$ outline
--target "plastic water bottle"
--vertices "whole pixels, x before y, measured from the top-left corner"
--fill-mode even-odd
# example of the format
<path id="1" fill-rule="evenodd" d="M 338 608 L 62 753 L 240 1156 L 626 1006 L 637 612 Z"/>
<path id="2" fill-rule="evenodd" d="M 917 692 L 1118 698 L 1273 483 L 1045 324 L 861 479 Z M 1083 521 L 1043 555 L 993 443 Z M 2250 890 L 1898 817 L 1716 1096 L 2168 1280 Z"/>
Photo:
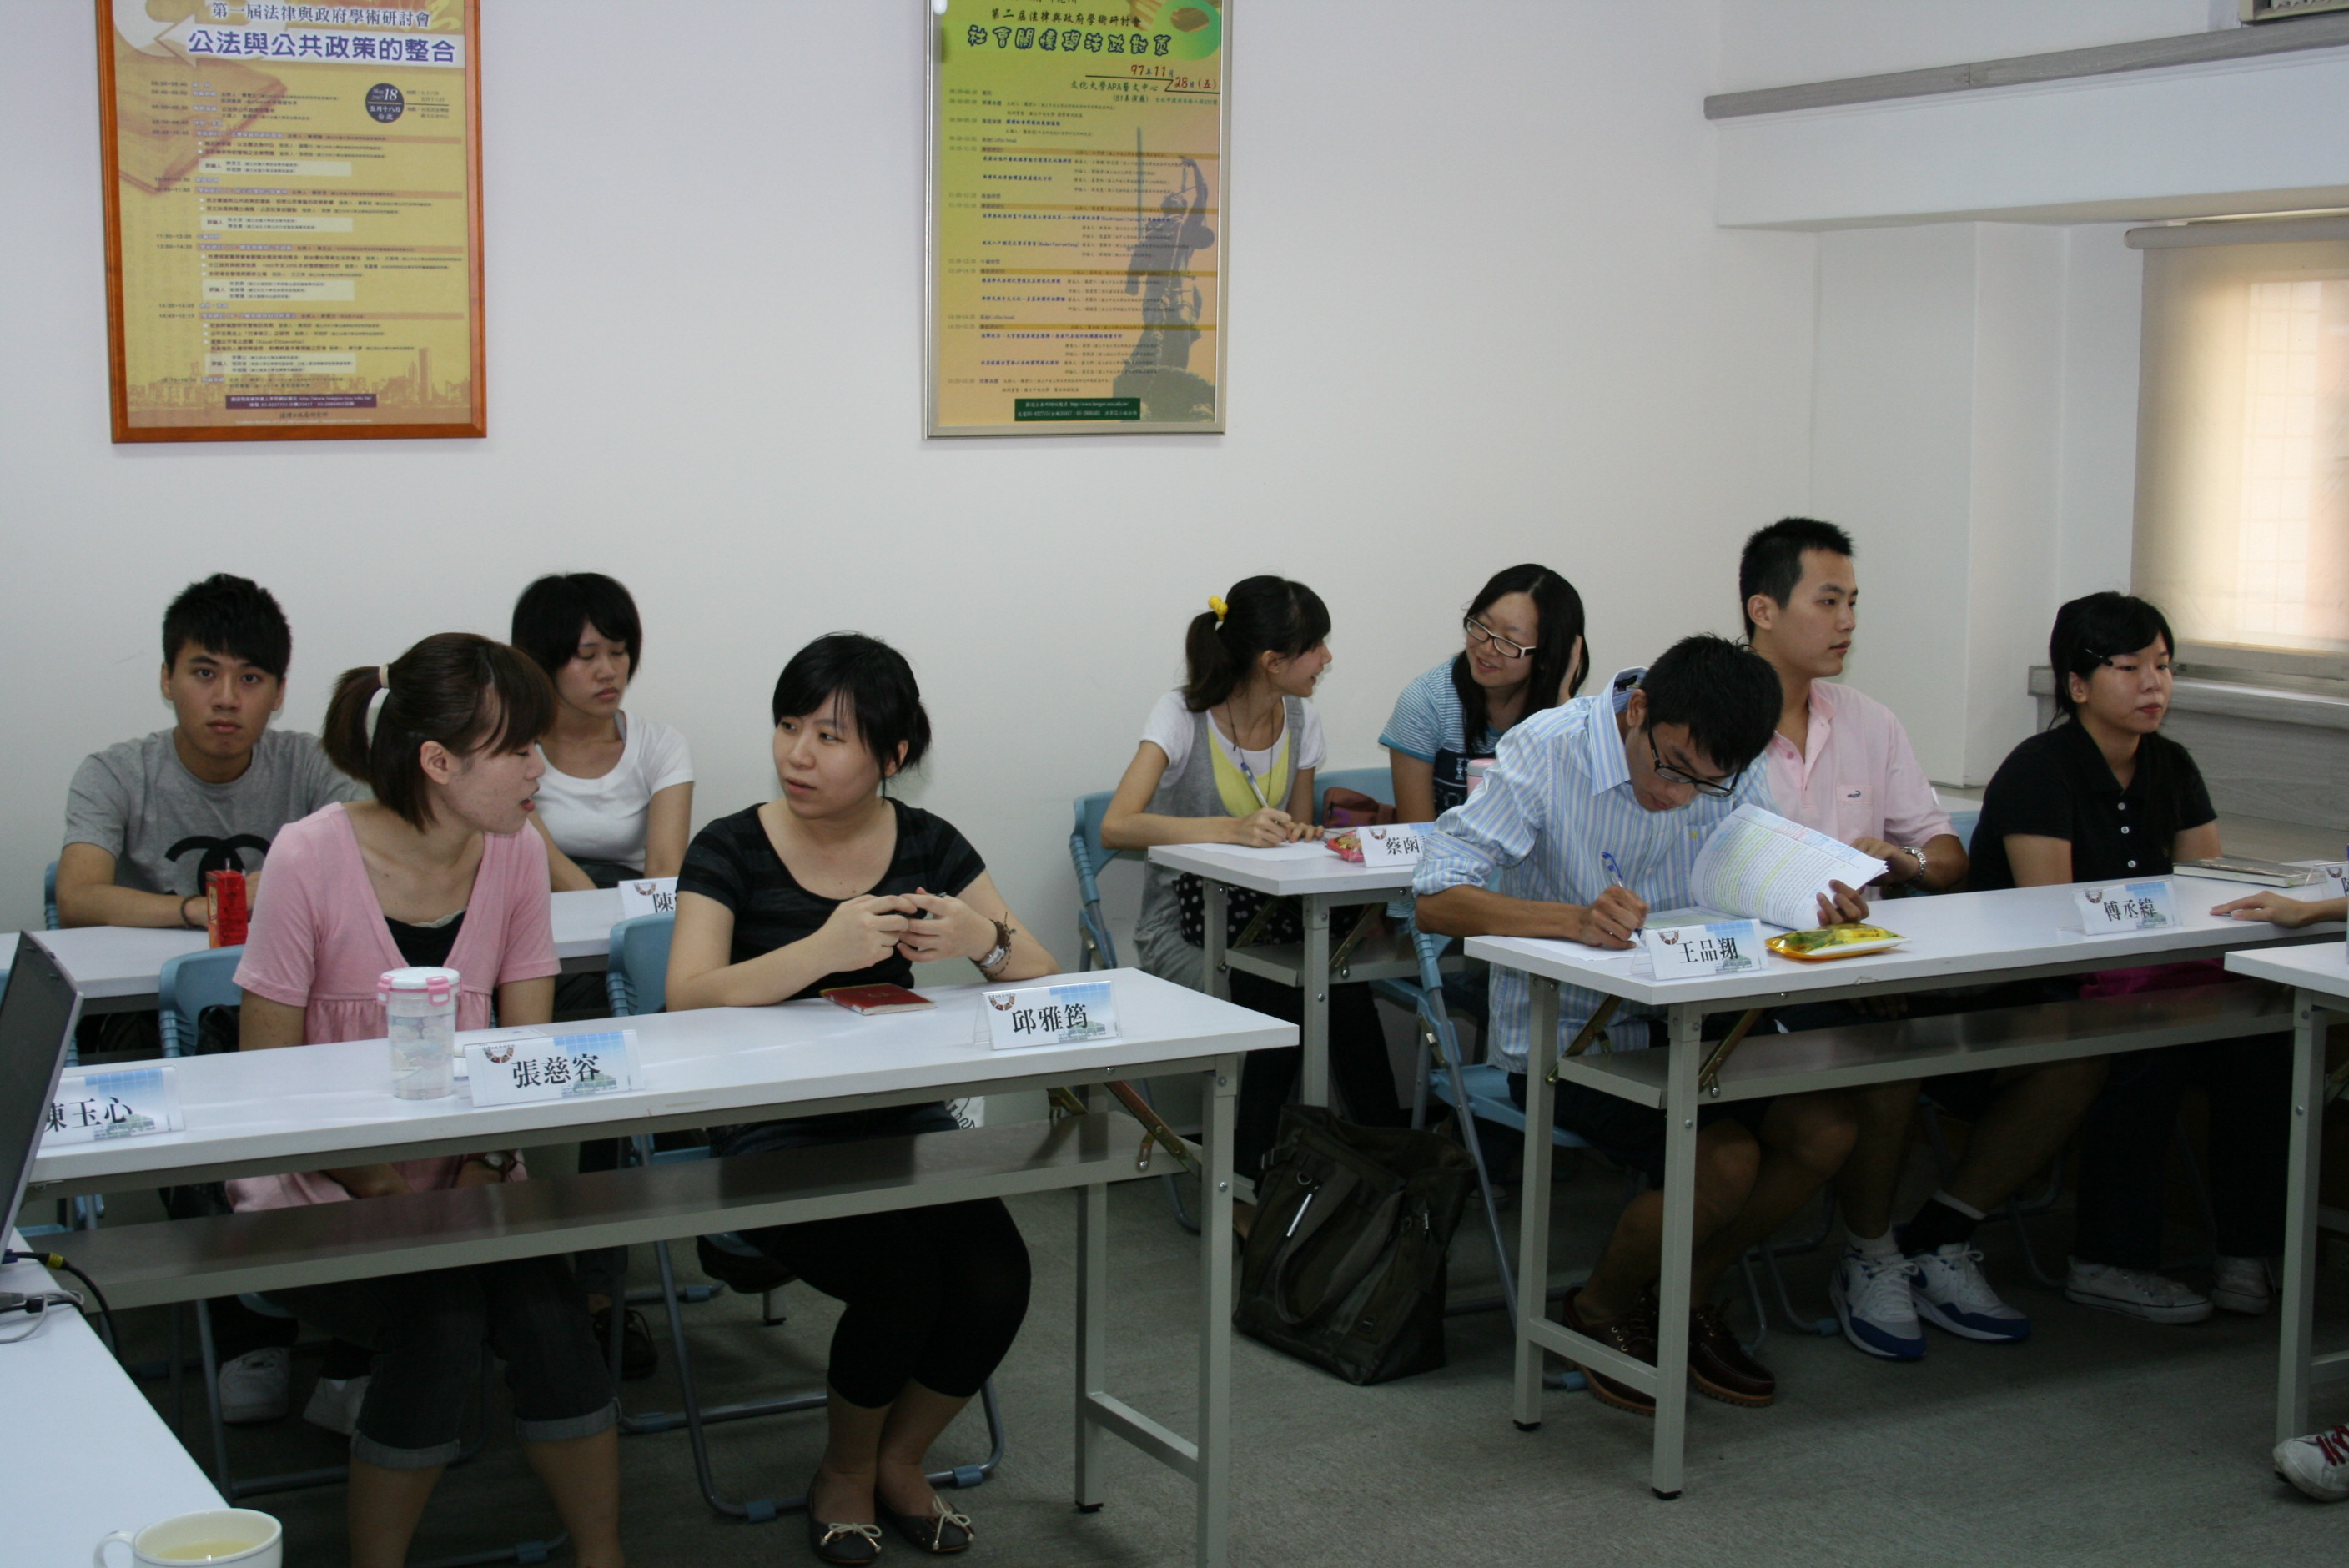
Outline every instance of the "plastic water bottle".
<path id="1" fill-rule="evenodd" d="M 393 1090 L 403 1100 L 445 1098 L 454 1092 L 453 1067 L 459 971 L 443 967 L 408 967 L 384 973 L 378 979 L 378 995 L 385 1006 Z"/>

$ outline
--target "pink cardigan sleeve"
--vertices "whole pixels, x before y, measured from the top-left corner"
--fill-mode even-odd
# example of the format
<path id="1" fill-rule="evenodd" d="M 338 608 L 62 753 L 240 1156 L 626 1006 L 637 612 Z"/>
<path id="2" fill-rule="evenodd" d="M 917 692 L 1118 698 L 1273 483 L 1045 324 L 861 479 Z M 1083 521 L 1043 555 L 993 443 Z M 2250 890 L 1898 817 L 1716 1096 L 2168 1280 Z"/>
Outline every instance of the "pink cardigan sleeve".
<path id="1" fill-rule="evenodd" d="M 254 910 L 244 952 L 234 978 L 241 989 L 285 1006 L 307 1008 L 316 975 L 319 936 L 317 920 L 328 846 L 319 817 L 342 809 L 336 804 L 281 830 L 272 846 L 260 898 Z"/>
<path id="2" fill-rule="evenodd" d="M 543 837 L 526 827 L 519 832 L 489 841 L 497 851 L 502 875 L 501 889 L 507 911 L 497 984 L 502 985 L 557 975 L 562 967 L 554 950 L 551 924 L 551 876 Z"/>

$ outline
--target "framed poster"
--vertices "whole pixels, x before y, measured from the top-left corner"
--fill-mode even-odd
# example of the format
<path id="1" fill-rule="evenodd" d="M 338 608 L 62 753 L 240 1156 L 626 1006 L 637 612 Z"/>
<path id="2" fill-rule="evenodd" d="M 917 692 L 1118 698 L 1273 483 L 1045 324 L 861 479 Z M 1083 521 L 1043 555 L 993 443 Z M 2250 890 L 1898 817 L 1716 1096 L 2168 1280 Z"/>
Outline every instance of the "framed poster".
<path id="1" fill-rule="evenodd" d="M 98 0 L 113 440 L 117 442 L 484 436 L 485 421 L 476 0 L 389 0 L 378 5 L 308 5 L 269 0 Z"/>
<path id="2" fill-rule="evenodd" d="M 931 436 L 1098 433 L 1217 433 L 1223 431 L 1228 0 L 929 0 L 926 432 Z"/>

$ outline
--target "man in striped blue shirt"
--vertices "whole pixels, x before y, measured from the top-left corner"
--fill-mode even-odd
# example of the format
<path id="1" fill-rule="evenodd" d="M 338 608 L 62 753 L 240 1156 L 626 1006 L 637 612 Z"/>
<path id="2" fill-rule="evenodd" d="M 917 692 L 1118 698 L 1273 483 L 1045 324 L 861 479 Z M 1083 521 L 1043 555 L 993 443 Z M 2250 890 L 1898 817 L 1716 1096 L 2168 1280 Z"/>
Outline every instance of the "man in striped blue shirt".
<path id="1" fill-rule="evenodd" d="M 1535 715 L 1506 733 L 1485 785 L 1438 821 L 1415 880 L 1418 923 L 1432 934 L 1552 937 L 1614 950 L 1630 949 L 1651 908 L 1688 907 L 1690 872 L 1706 836 L 1740 804 L 1771 805 L 1765 769 L 1756 766 L 1778 722 L 1782 691 L 1774 669 L 1751 651 L 1713 635 L 1676 643 L 1650 667 L 1619 673 L 1604 691 Z M 1733 1404 L 1758 1408 L 1775 1399 L 1775 1377 L 1745 1354 L 1711 1295 L 1720 1273 L 1798 1209 L 1840 1167 L 1855 1139 L 1854 1112 L 1840 1094 L 1822 1093 L 1709 1107 L 1700 1115 L 1689 1373 L 1701 1392 Z M 1619 1164 L 1649 1173 L 1652 1185 L 1628 1206 L 1590 1279 L 1563 1305 L 1566 1326 L 1652 1365 L 1658 1330 L 1653 1283 L 1661 1271 L 1663 1113 L 1593 1089 L 1560 1082 L 1556 1120 Z M 1530 997 L 1523 973 L 1495 968 L 1488 1034 L 1510 1066 L 1512 1092 L 1523 1104 Z M 1660 1018 L 1626 1008 L 1607 1026 L 1607 1048 L 1634 1049 L 1662 1043 Z M 1601 1005 L 1598 991 L 1560 986 L 1560 1047 Z M 1590 1390 L 1605 1404 L 1652 1414 L 1651 1397 L 1585 1368 Z"/>

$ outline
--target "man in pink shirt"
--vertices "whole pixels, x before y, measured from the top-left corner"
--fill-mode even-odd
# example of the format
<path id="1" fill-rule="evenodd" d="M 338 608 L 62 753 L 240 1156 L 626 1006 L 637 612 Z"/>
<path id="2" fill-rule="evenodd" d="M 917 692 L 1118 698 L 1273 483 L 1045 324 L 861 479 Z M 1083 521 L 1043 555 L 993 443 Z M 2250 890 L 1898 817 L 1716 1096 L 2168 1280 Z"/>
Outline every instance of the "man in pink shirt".
<path id="1" fill-rule="evenodd" d="M 2102 1083 L 2100 1062 L 1934 1078 L 1929 1088 L 1937 1104 L 1973 1124 L 1965 1155 L 1947 1182 L 1895 1236 L 1891 1215 L 1920 1085 L 1912 1079 L 1857 1093 L 1858 1140 L 1836 1184 L 1850 1242 L 1829 1292 L 1846 1336 L 1857 1349 L 1889 1359 L 1918 1359 L 1926 1352 L 1920 1317 L 1963 1338 L 2005 1343 L 2028 1337 L 2031 1323 L 1991 1291 L 1971 1244 L 1974 1226 L 2054 1158 Z M 1784 708 L 1765 757 L 1774 798 L 1782 814 L 1889 862 L 1880 884 L 1931 893 L 1962 883 L 1970 859 L 1923 773 L 1900 721 L 1884 706 L 1840 683 L 1857 621 L 1852 542 L 1840 527 L 1809 519 L 1785 519 L 1753 534 L 1741 555 L 1740 589 L 1750 645 L 1780 676 Z M 1781 1027 L 1800 1030 L 1862 1020 L 1871 1016 L 1850 1003 L 1778 1008 Z M 1868 918 L 1867 892 L 1837 886 L 1837 897 L 1819 901 L 1822 923 Z"/>

